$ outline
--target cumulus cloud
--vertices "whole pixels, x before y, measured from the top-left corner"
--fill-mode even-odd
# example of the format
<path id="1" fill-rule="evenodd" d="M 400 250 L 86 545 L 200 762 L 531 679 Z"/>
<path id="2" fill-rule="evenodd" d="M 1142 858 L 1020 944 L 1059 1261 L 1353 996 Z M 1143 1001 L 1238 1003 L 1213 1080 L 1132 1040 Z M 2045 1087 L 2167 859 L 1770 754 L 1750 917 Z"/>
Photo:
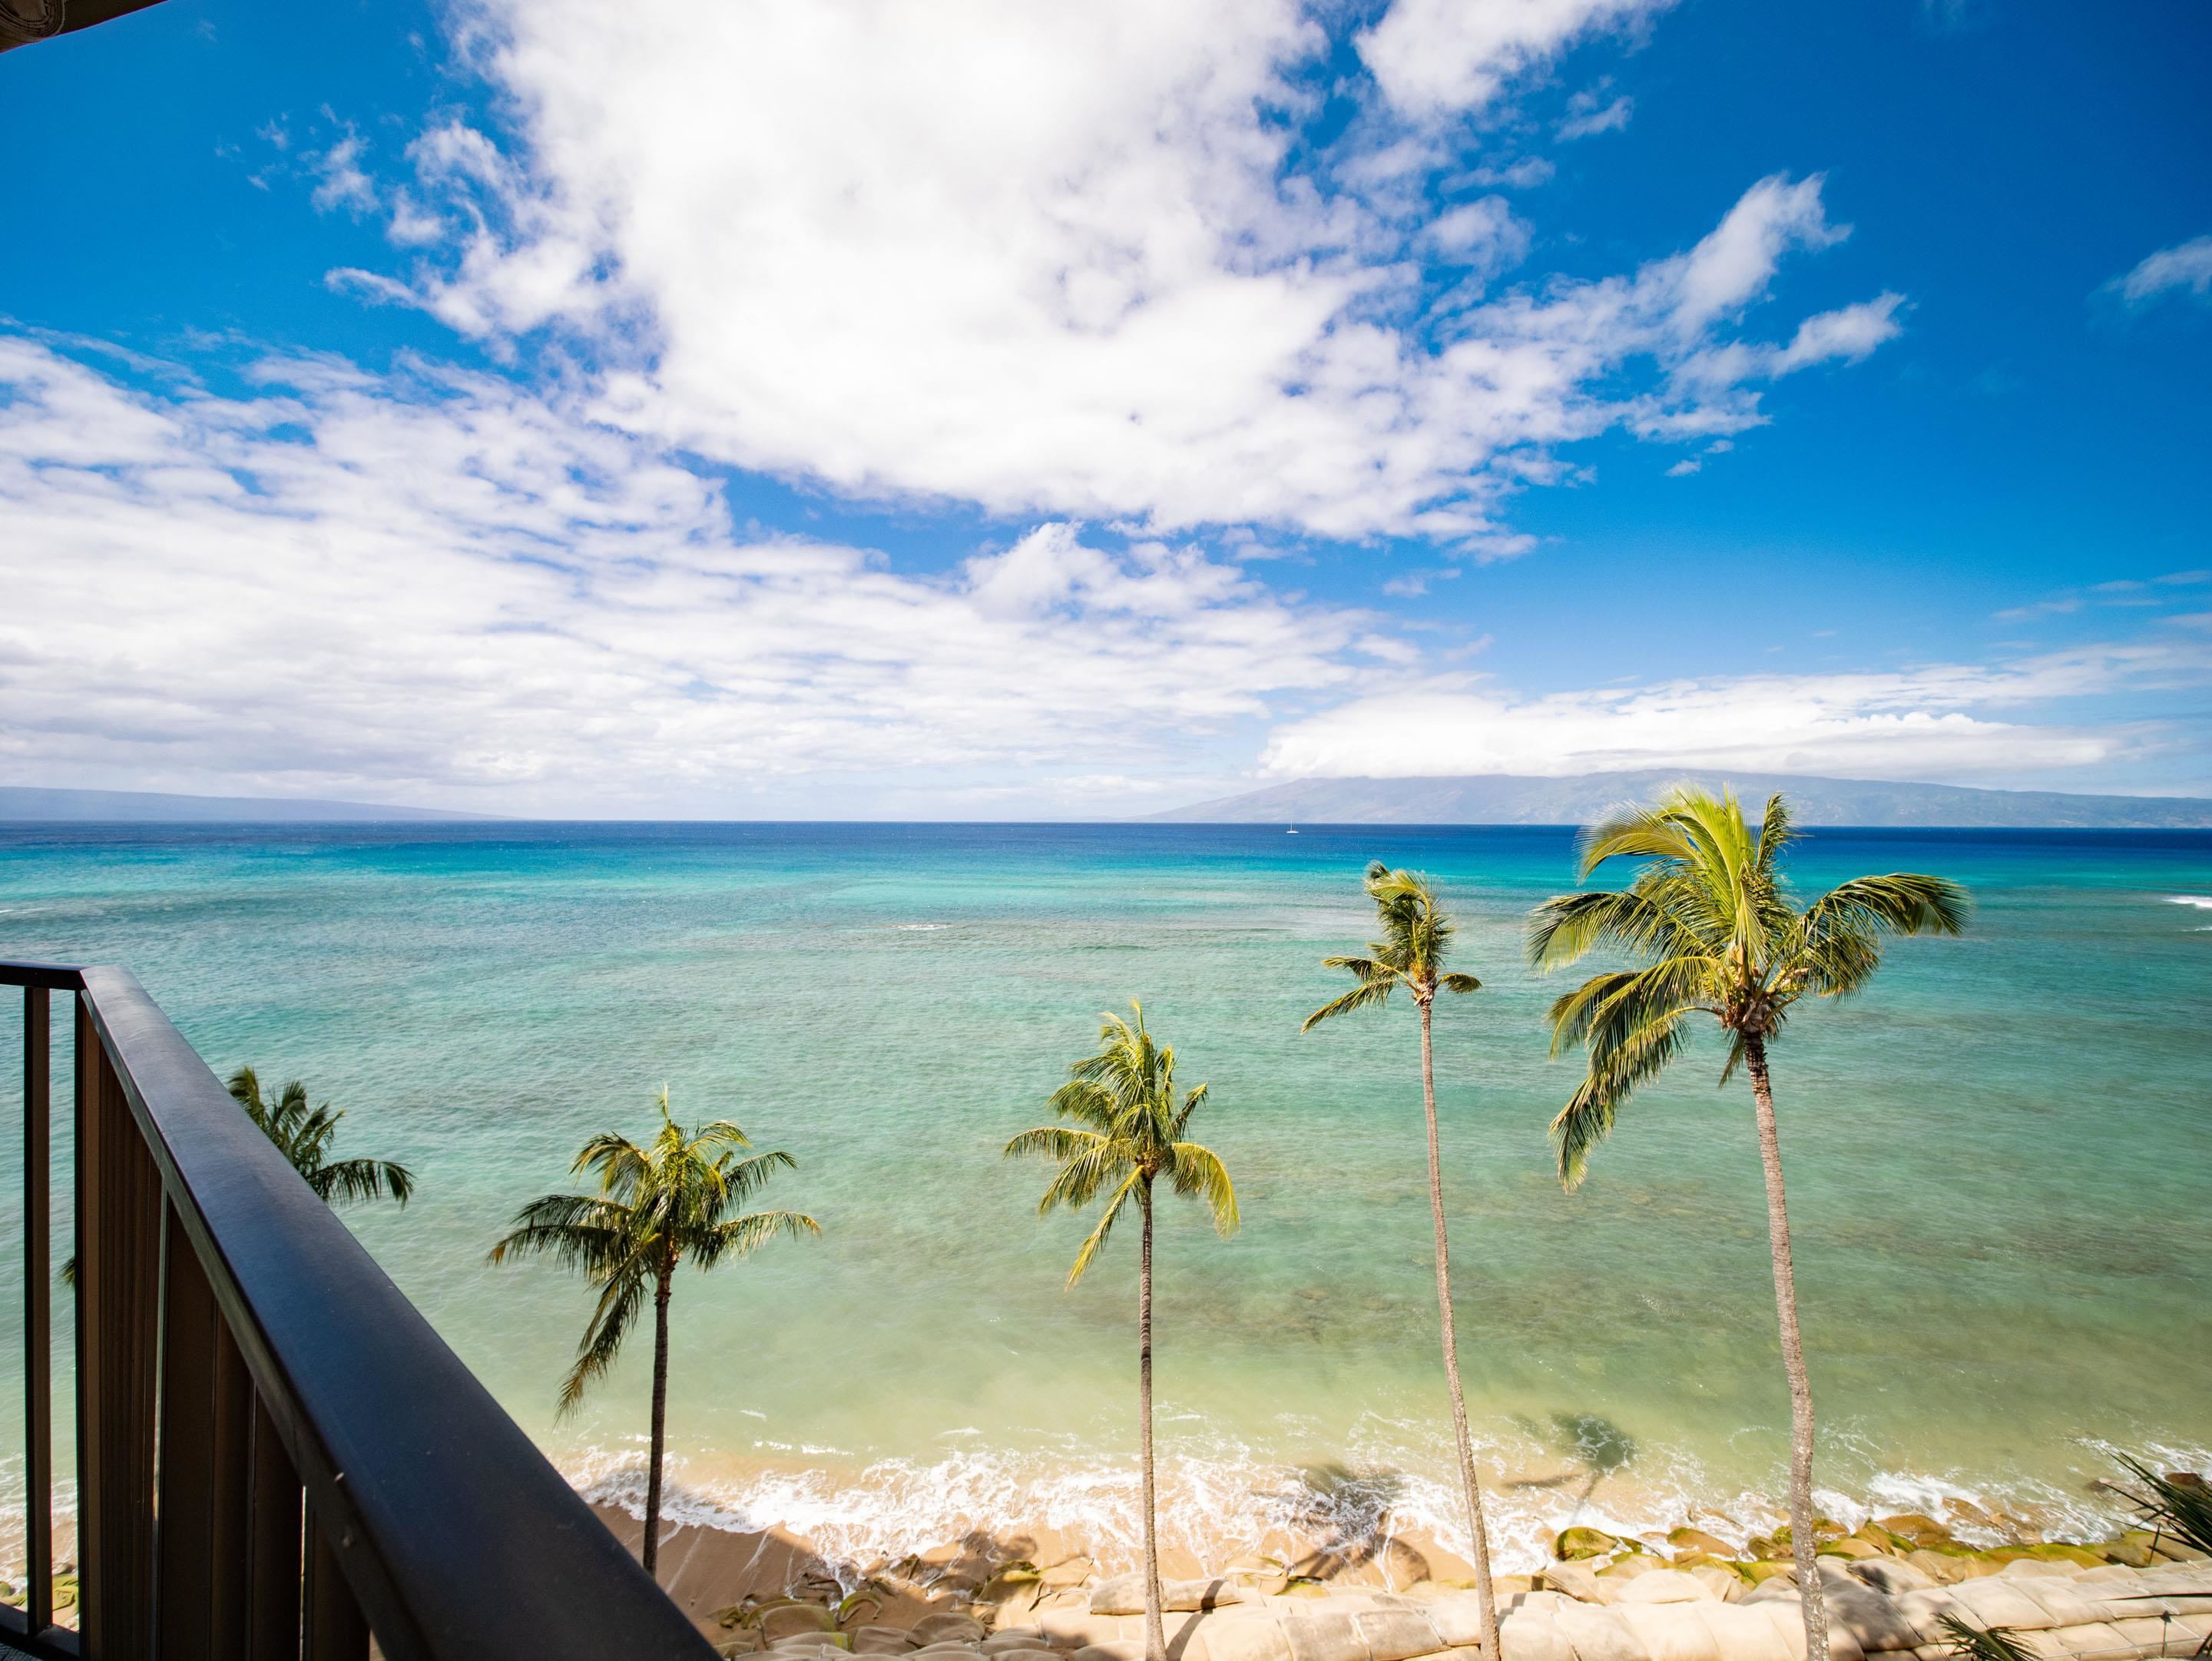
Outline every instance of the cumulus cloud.
<path id="1" fill-rule="evenodd" d="M 2204 235 L 2153 253 L 2106 286 L 2130 306 L 2142 306 L 2167 294 L 2180 293 L 2202 301 L 2212 296 L 2212 235 Z"/>
<path id="2" fill-rule="evenodd" d="M 1495 100 L 1510 80 L 1553 58 L 1582 38 L 1642 24 L 1665 9 L 1672 0 L 1488 0 L 1488 3 L 1468 4 L 1461 0 L 1396 0 L 1379 23 L 1358 39 L 1358 52 L 1394 105 L 1412 114 L 1429 117 L 1480 110 Z"/>
<path id="3" fill-rule="evenodd" d="M 511 140 L 449 121 L 417 141 L 399 241 L 424 249 L 409 271 L 338 273 L 365 295 L 422 307 L 500 351 L 545 331 L 584 342 L 605 420 L 660 444 L 869 498 L 958 500 L 997 514 L 1139 520 L 1157 532 L 1258 523 L 1334 538 L 1412 534 L 1476 547 L 1500 535 L 1503 498 L 1548 475 L 1550 451 L 1626 423 L 1649 437 L 1734 430 L 1762 419 L 1748 382 L 1802 366 L 1809 350 L 1738 338 L 1787 254 L 1835 242 L 1819 179 L 1759 180 L 1692 250 L 1593 283 L 1521 272 L 1532 228 L 1495 196 L 1464 199 L 1478 178 L 1533 184 L 1539 158 L 1468 172 L 1465 147 L 1430 136 L 1408 113 L 1476 106 L 1578 39 L 1656 16 L 1651 0 L 1523 0 L 1482 7 L 1400 0 L 1356 44 L 1376 79 L 1350 137 L 1314 138 L 1334 22 L 1288 0 L 1225 7 L 1163 0 L 1041 8 L 995 0 L 900 9 L 832 0 L 805 7 L 479 0 L 489 70 L 521 113 Z M 1723 379 L 1680 373 L 1734 351 Z"/>
<path id="4" fill-rule="evenodd" d="M 2101 648 L 1997 666 L 1939 666 L 1901 672 L 1723 677 L 1520 697 L 1474 680 L 1442 680 L 1379 697 L 1362 697 L 1274 729 L 1261 757 L 1265 771 L 1284 776 L 1401 776 L 1495 773 L 1556 776 L 1658 765 L 1729 768 L 1853 777 L 1954 779 L 2031 774 L 2112 763 L 2150 742 L 2143 729 L 2056 725 L 2018 719 L 2021 709 L 2049 700 L 2093 695 L 2130 684 L 2201 684 L 2207 667 L 2202 653 L 2156 644 Z"/>
<path id="5" fill-rule="evenodd" d="M 0 335 L 0 514 L 9 526 L 0 625 L 0 763 L 16 778 L 377 795 L 501 811 L 737 808 L 825 778 L 869 781 L 852 807 L 882 811 L 887 790 L 942 806 L 966 780 L 1046 807 L 1115 776 L 1168 782 L 1283 696 L 1346 685 L 1360 664 L 1411 656 L 1358 612 L 1280 600 L 1238 567 L 1164 541 L 1097 545 L 1066 522 L 1048 523 L 935 575 L 899 575 L 866 549 L 735 535 L 716 488 L 624 435 L 501 380 L 417 368 L 390 381 L 323 360 L 263 364 L 244 394 L 222 397 L 174 377 L 167 392 L 138 391 L 49 345 Z"/>

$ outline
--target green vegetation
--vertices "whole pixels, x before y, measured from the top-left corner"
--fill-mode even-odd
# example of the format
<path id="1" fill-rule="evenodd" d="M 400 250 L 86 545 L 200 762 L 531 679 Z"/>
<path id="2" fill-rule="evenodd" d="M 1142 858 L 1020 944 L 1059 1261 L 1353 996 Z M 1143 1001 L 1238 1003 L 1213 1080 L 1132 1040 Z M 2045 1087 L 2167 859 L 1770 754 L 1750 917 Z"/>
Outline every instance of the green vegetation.
<path id="1" fill-rule="evenodd" d="M 1203 1083 L 1176 1100 L 1173 1048 L 1157 1043 L 1146 1028 L 1141 1003 L 1132 1001 L 1134 1024 L 1109 1012 L 1103 1016 L 1097 1053 L 1072 1064 L 1069 1080 L 1049 1101 L 1062 1123 L 1026 1130 L 1006 1145 L 1005 1157 L 1041 1157 L 1059 1166 L 1039 1205 L 1040 1215 L 1062 1206 L 1078 1211 L 1104 1196 L 1103 1214 L 1079 1250 L 1066 1279 L 1071 1288 L 1081 1280 L 1131 1200 L 1135 1201 L 1141 1226 L 1139 1288 L 1139 1408 L 1147 1661 L 1167 1661 L 1158 1569 L 1152 1428 L 1152 1305 L 1155 1184 L 1165 1180 L 1176 1194 L 1204 1201 L 1220 1234 L 1233 1232 L 1239 1218 L 1229 1173 L 1212 1150 L 1184 1139 L 1190 1120 L 1208 1093 Z"/>
<path id="2" fill-rule="evenodd" d="M 1419 1020 L 1420 1056 L 1436 1279 L 1442 1343 L 1464 1495 L 1469 1518 L 1483 1643 L 1489 1657 L 1500 1654 L 1486 1516 L 1474 1463 L 1459 1368 L 1449 1283 L 1449 1259 L 1442 1183 L 1433 1065 L 1432 1018 L 1435 998 L 1440 990 L 1462 995 L 1480 989 L 1480 982 L 1471 974 L 1448 972 L 1444 964 L 1456 927 L 1426 878 L 1376 861 L 1365 872 L 1364 889 L 1376 905 L 1382 939 L 1370 943 L 1368 956 L 1336 956 L 1324 959 L 1324 967 L 1348 971 L 1357 978 L 1354 988 L 1305 1019 L 1302 1032 L 1336 1016 L 1384 1003 L 1401 987 L 1413 1001 Z"/>
<path id="3" fill-rule="evenodd" d="M 273 1105 L 265 1100 L 254 1068 L 240 1066 L 227 1081 L 229 1093 L 295 1168 L 318 1197 L 334 1206 L 388 1197 L 404 1208 L 414 1192 L 414 1177 L 404 1165 L 373 1159 L 330 1159 L 329 1153 L 344 1110 L 332 1109 L 327 1102 L 311 1109 L 302 1080 L 289 1080 Z"/>
<path id="4" fill-rule="evenodd" d="M 729 1214 L 749 1202 L 778 1167 L 794 1168 L 795 1161 L 781 1150 L 738 1157 L 751 1144 L 735 1123 L 720 1119 L 689 1131 L 673 1122 L 665 1086 L 657 1098 L 661 1128 L 643 1147 L 617 1132 L 603 1132 L 587 1141 L 571 1164 L 572 1176 L 597 1175 L 596 1193 L 546 1195 L 524 1206 L 489 1256 L 495 1264 L 512 1256 L 550 1256 L 563 1269 L 580 1271 L 599 1295 L 559 1398 L 564 1414 L 579 1404 L 589 1384 L 610 1369 L 648 1294 L 655 1325 L 648 1478 L 641 1557 L 647 1573 L 656 1573 L 665 1445 L 670 1305 L 676 1271 L 686 1258 L 702 1271 L 746 1255 L 778 1235 L 797 1237 L 820 1233 L 814 1219 L 790 1210 Z"/>
<path id="5" fill-rule="evenodd" d="M 1783 1353 L 1792 1404 L 1791 1529 L 1810 1661 L 1828 1661 L 1826 1616 L 1819 1585 L 1811 1494 L 1814 1417 L 1799 1327 L 1784 1183 L 1767 1049 L 1801 998 L 1844 996 L 1865 986 L 1878 967 L 1885 934 L 1960 933 L 1970 910 L 1965 891 L 1944 879 L 1908 873 L 1863 877 L 1842 884 L 1798 912 L 1788 900 L 1780 859 L 1793 837 L 1786 805 L 1778 794 L 1769 800 L 1759 830 L 1750 830 L 1735 794 L 1680 788 L 1650 806 L 1624 809 L 1584 831 L 1579 847 L 1581 877 L 1617 856 L 1647 861 L 1625 890 L 1587 891 L 1550 899 L 1532 915 L 1527 944 L 1531 964 L 1545 970 L 1572 964 L 1599 946 L 1620 950 L 1641 966 L 1601 973 L 1556 1001 L 1550 1010 L 1553 1054 L 1578 1043 L 1587 1053 L 1587 1075 L 1553 1123 L 1561 1180 L 1571 1188 L 1581 1180 L 1589 1152 L 1609 1132 L 1620 1105 L 1683 1051 L 1692 1015 L 1711 1015 L 1729 1038 L 1723 1085 L 1741 1064 L 1750 1078 L 1767 1194 L 1770 1244 Z"/>

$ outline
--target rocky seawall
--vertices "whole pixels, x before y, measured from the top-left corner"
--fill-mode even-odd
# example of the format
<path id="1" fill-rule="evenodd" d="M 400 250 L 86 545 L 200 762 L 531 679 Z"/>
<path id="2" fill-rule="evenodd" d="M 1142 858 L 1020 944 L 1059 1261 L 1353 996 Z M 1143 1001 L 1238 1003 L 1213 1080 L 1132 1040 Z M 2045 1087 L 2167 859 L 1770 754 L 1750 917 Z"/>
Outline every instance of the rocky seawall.
<path id="1" fill-rule="evenodd" d="M 2212 1640 L 2212 1564 L 2188 1548 L 2143 1531 L 2089 1544 L 2021 1540 L 1989 1548 L 1964 1543 L 1934 1518 L 1899 1515 L 1844 1531 L 1824 1524 L 1819 1558 L 1835 1660 L 1948 1661 L 1959 1652 L 1944 1619 L 2005 1631 L 2041 1661 L 2121 1661 L 2193 1655 Z M 705 1621 L 726 1656 L 763 1652 L 763 1661 L 848 1661 L 852 1656 L 918 1657 L 932 1661 L 1143 1661 L 1142 1587 L 1133 1573 L 1102 1578 L 1086 1557 L 1006 1562 L 925 1584 L 932 1566 L 915 1560 L 882 1567 L 854 1592 L 821 1574 L 801 1574 L 780 1595 L 750 1594 Z M 1804 1661 L 1802 1603 L 1786 1537 L 1756 1537 L 1735 1550 L 1715 1536 L 1686 1526 L 1662 1538 L 1622 1540 L 1583 1528 L 1558 1536 L 1558 1559 L 1536 1575 L 1498 1577 L 1503 1661 Z M 1170 1661 L 1482 1661 L 1477 1599 L 1465 1581 L 1421 1580 L 1399 1589 L 1288 1576 L 1275 1564 L 1248 1564 L 1216 1577 L 1166 1583 Z M 947 1548 L 939 1569 L 963 1566 L 958 1548 Z"/>

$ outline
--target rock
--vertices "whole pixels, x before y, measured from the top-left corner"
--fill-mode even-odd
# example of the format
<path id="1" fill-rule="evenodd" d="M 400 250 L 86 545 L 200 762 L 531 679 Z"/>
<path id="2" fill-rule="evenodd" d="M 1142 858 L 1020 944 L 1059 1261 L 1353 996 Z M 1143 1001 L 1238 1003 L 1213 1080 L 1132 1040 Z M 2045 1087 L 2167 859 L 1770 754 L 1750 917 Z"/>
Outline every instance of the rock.
<path id="1" fill-rule="evenodd" d="M 1883 1555 L 1880 1548 L 1855 1536 L 1848 1536 L 1821 1543 L 1817 1555 L 1856 1560 Z"/>
<path id="2" fill-rule="evenodd" d="M 911 1652 L 915 1657 L 933 1658 L 934 1661 L 982 1661 L 982 1652 L 976 1644 L 946 1640 L 927 1645 Z"/>
<path id="3" fill-rule="evenodd" d="M 1041 1581 L 1044 1585 L 1055 1588 L 1078 1586 L 1085 1584 L 1096 1575 L 1096 1564 L 1087 1558 L 1073 1558 L 1044 1567 L 1041 1573 Z"/>
<path id="4" fill-rule="evenodd" d="M 946 1642 L 980 1646 L 987 1634 L 980 1622 L 967 1615 L 947 1612 L 924 1616 L 909 1629 L 908 1635 L 910 1643 L 918 1648 Z"/>
<path id="5" fill-rule="evenodd" d="M 789 1651 L 803 1651 L 808 1652 L 832 1649 L 841 1652 L 850 1652 L 850 1639 L 848 1634 L 818 1632 L 803 1632 L 771 1641 L 768 1646 L 769 1652 L 779 1658 Z"/>
<path id="6" fill-rule="evenodd" d="M 1723 1661 L 1790 1661 L 1790 1656 L 1770 1621 L 1756 1610 L 1715 1603 L 1691 1606 L 1692 1612 L 1711 1630 Z"/>
<path id="7" fill-rule="evenodd" d="M 1613 1588 L 1601 1586 L 1597 1575 L 1582 1562 L 1563 1562 L 1548 1565 L 1540 1576 L 1546 1587 L 1585 1603 L 1600 1604 L 1609 1601 Z"/>
<path id="8" fill-rule="evenodd" d="M 1893 1597 L 1909 1591 L 1928 1590 L 1936 1584 L 1933 1577 L 1907 1560 L 1880 1557 L 1852 1562 L 1850 1572 L 1875 1591 Z"/>
<path id="9" fill-rule="evenodd" d="M 1114 1640 L 1087 1646 L 1077 1652 L 1073 1661 L 1145 1661 L 1146 1646 L 1143 1640 Z"/>
<path id="10" fill-rule="evenodd" d="M 826 1608 L 806 1603 L 779 1603 L 763 1611 L 757 1628 L 772 1646 L 781 1638 L 806 1634 L 817 1637 L 836 1632 L 835 1615 Z"/>
<path id="11" fill-rule="evenodd" d="M 1653 1661 L 1641 1641 L 1621 1618 L 1610 1609 L 1570 1603 L 1555 1609 L 1553 1618 L 1573 1649 L 1576 1661 Z"/>
<path id="12" fill-rule="evenodd" d="M 1665 1567 L 1656 1557 L 1637 1552 L 1620 1558 L 1597 1571 L 1599 1576 L 1620 1579 L 1632 1579 Z"/>
<path id="13" fill-rule="evenodd" d="M 1548 1609 L 1524 1606 L 1501 1612 L 1499 1625 L 1500 1646 L 1504 1661 L 1577 1661 L 1574 1648 Z"/>
<path id="14" fill-rule="evenodd" d="M 1747 1562 L 1741 1566 L 1743 1576 L 1754 1585 L 1762 1585 L 1772 1580 L 1794 1587 L 1796 1574 L 1794 1563 L 1786 1561 L 1762 1560 Z"/>
<path id="15" fill-rule="evenodd" d="M 1268 1617 L 1224 1621 L 1209 1624 L 1206 1634 L 1206 1646 L 1210 1661 L 1292 1661 L 1291 1652 L 1284 1631 L 1285 1622 Z"/>
<path id="16" fill-rule="evenodd" d="M 1747 1589 L 1747 1583 L 1736 1571 L 1735 1566 L 1724 1563 L 1705 1562 L 1696 1566 L 1687 1571 L 1719 1601 L 1730 1602 L 1740 1599 Z"/>
<path id="17" fill-rule="evenodd" d="M 1449 1646 L 1426 1615 L 1410 1609 L 1386 1608 L 1361 1613 L 1357 1617 L 1359 1634 L 1372 1661 L 1409 1661 L 1409 1658 L 1427 1655 Z"/>
<path id="18" fill-rule="evenodd" d="M 1617 1605 L 1642 1604 L 1687 1603 L 1710 1600 L 1715 1595 L 1692 1574 L 1672 1569 L 1651 1571 L 1639 1575 L 1616 1594 L 1615 1602 Z"/>
<path id="19" fill-rule="evenodd" d="M 1733 1548 L 1710 1534 L 1692 1527 L 1685 1526 L 1674 1529 L 1667 1535 L 1667 1542 L 1679 1552 L 1703 1553 L 1722 1560 L 1734 1556 Z"/>
<path id="20" fill-rule="evenodd" d="M 1479 1646 L 1481 1636 L 1480 1598 L 1468 1593 L 1455 1592 L 1430 1600 L 1425 1609 L 1425 1615 L 1445 1645 L 1451 1646 Z M 1501 1633 L 1507 1611 L 1500 1609 Z M 1547 1600 L 1558 1597 L 1558 1593 L 1545 1593 Z"/>
<path id="21" fill-rule="evenodd" d="M 1607 1554 L 1621 1542 L 1615 1538 L 1596 1529 L 1585 1526 L 1573 1526 L 1561 1532 L 1554 1541 L 1553 1556 L 1562 1561 L 1574 1561 Z"/>
<path id="22" fill-rule="evenodd" d="M 1025 1628 L 1010 1628 L 995 1631 L 979 1646 L 988 1658 L 1018 1652 L 1027 1649 L 1049 1649 L 1041 1628 L 1032 1627 Z"/>
<path id="23" fill-rule="evenodd" d="M 1889 1534 L 1903 1538 L 1916 1546 L 1924 1546 L 1934 1541 L 1949 1541 L 1952 1537 L 1950 1528 L 1936 1519 L 1921 1513 L 1903 1513 L 1877 1519 L 1877 1525 Z"/>
<path id="24" fill-rule="evenodd" d="M 1952 1609 L 1961 1619 L 1984 1628 L 2001 1626 L 2031 1631 L 2045 1630 L 2052 1623 L 2042 1605 L 2020 1590 L 2017 1580 L 1995 1576 L 1966 1581 L 1949 1590 Z"/>
<path id="25" fill-rule="evenodd" d="M 2021 1548 L 2021 1555 L 2004 1556 L 1998 1572 L 2001 1576 L 2017 1579 L 2069 1575 L 2071 1566 L 2033 1555 Z M 1992 1559 L 1999 1558 L 1999 1554 L 1991 1553 Z"/>
<path id="26" fill-rule="evenodd" d="M 854 1653 L 866 1655 L 898 1655 L 905 1653 L 910 1646 L 906 1633 L 902 1629 L 882 1625 L 863 1625 L 854 1628 L 848 1634 Z"/>
<path id="27" fill-rule="evenodd" d="M 2151 1536 L 2130 1531 L 2095 1548 L 2107 1561 L 2136 1568 L 2147 1567 L 2158 1560 L 2150 1545 Z"/>
<path id="28" fill-rule="evenodd" d="M 1713 1631 L 1699 1619 L 1694 1609 L 1679 1604 L 1622 1604 L 1615 1611 L 1654 1661 L 1722 1661 Z"/>
<path id="29" fill-rule="evenodd" d="M 1245 1597 L 1243 1589 L 1224 1579 L 1164 1580 L 1161 1589 L 1163 1611 L 1188 1613 L 1238 1603 Z M 1094 1614 L 1138 1615 L 1144 1613 L 1144 1578 L 1141 1573 L 1132 1573 L 1101 1581 L 1091 1589 L 1089 1604 Z"/>
<path id="30" fill-rule="evenodd" d="M 1356 1615 L 1317 1611 L 1290 1619 L 1282 1623 L 1293 1661 L 1369 1661 Z"/>

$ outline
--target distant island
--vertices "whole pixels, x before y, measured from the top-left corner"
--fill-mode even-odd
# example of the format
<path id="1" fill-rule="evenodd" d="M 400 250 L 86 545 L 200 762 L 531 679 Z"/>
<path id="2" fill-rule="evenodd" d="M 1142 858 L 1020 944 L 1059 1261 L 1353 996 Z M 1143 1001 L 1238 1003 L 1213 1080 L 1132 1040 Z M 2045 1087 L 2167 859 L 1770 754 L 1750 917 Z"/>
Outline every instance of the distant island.
<path id="1" fill-rule="evenodd" d="M 1152 820 L 1221 823 L 1454 824 L 1585 824 L 1622 801 L 1644 799 L 1676 782 L 1731 786 L 1741 795 L 1762 799 L 1777 789 L 1787 793 L 1801 824 L 1865 826 L 2157 829 L 2212 827 L 2212 799 L 2100 795 L 1703 770 L 1654 769 L 1554 777 L 1500 775 L 1462 776 L 1307 778 L 1152 815 Z"/>
<path id="2" fill-rule="evenodd" d="M 0 786 L 0 823 L 276 823 L 489 822 L 489 816 L 412 807 L 325 800 L 222 797 L 190 794 Z"/>

